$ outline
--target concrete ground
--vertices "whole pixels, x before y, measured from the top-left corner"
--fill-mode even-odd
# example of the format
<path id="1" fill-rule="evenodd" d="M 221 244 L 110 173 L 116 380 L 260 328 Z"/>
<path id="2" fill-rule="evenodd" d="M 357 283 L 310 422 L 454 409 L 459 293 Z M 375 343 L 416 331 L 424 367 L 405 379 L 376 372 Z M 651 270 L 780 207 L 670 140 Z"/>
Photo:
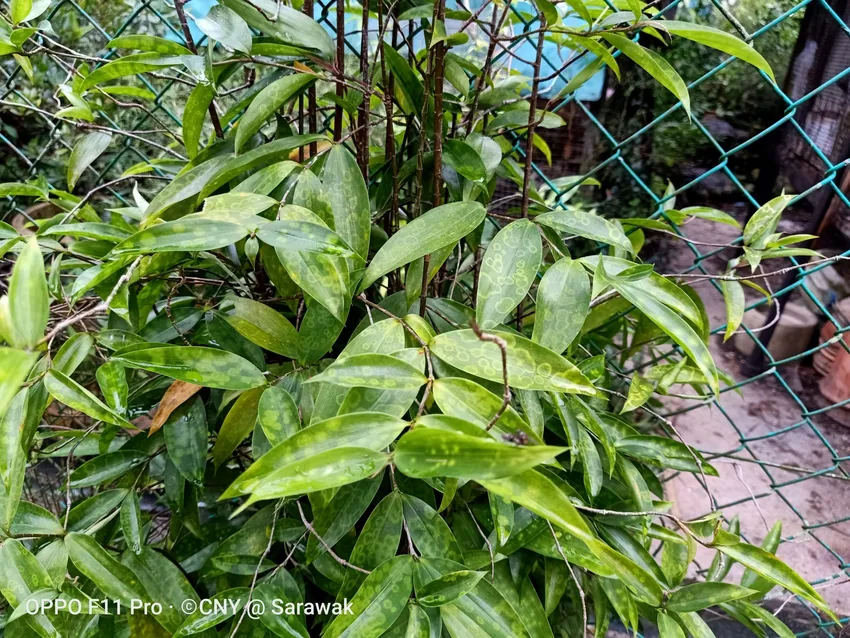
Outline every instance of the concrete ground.
<path id="1" fill-rule="evenodd" d="M 801 422 L 803 409 L 774 377 L 744 386 L 742 395 L 735 392 L 722 393 L 718 406 L 705 406 L 676 416 L 673 422 L 687 442 L 706 453 L 732 453 L 712 461 L 721 476 L 708 479 L 708 486 L 722 506 L 726 517 L 739 516 L 742 534 L 752 543 L 759 543 L 775 520 L 783 522 L 783 539 L 789 539 L 781 544 L 777 555 L 812 582 L 840 616 L 850 616 L 850 578 L 842 569 L 843 560 L 850 562 L 850 522 L 833 522 L 850 516 L 850 480 L 836 466 L 826 440 L 832 446 L 836 458 L 850 457 L 850 429 L 824 413 L 810 418 L 816 428 L 806 424 L 769 438 L 753 440 Z M 695 518 L 709 511 L 708 497 L 693 475 L 681 474 L 666 483 L 670 500 L 676 504 L 675 513 L 684 518 Z M 810 361 L 797 365 L 783 366 L 779 371 L 786 383 L 800 395 L 807 409 L 823 407 Z M 735 228 L 695 220 L 686 226 L 687 236 L 721 244 L 736 237 Z M 742 381 L 740 365 L 744 357 L 715 335 L 710 346 L 718 366 Z M 708 282 L 694 286 L 704 298 L 712 327 L 725 324 L 725 307 L 720 293 Z M 694 262 L 691 251 L 670 246 L 660 272 L 681 272 Z M 703 569 L 708 567 L 714 552 L 700 547 L 697 559 Z M 813 627 L 817 619 L 803 610 L 803 616 L 794 613 L 796 627 L 805 627 L 807 617 Z M 728 256 L 708 261 L 709 272 L 721 272 Z M 787 593 L 774 590 L 771 595 L 777 606 L 786 600 Z M 684 407 L 685 402 L 673 398 L 669 407 Z M 799 482 L 794 481 L 813 472 L 823 473 Z M 850 464 L 843 462 L 843 468 L 850 471 Z M 744 447 L 740 439 L 750 439 Z"/>

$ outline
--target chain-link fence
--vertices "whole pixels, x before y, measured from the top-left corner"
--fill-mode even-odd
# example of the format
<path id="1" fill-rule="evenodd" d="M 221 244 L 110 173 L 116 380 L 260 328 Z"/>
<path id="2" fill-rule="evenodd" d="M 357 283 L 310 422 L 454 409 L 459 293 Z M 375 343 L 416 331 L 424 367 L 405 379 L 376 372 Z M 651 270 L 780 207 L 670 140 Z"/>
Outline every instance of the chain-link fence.
<path id="1" fill-rule="evenodd" d="M 570 108 L 568 140 L 599 140 L 598 148 L 576 161 L 570 154 L 571 165 L 593 165 L 584 176 L 628 181 L 640 200 L 617 201 L 617 192 L 607 194 L 606 208 L 666 220 L 686 242 L 663 239 L 641 254 L 670 272 L 683 273 L 703 295 L 714 331 L 712 348 L 721 368 L 734 377 L 717 399 L 694 398 L 682 393 L 671 395 L 666 414 L 650 415 L 656 425 L 670 432 L 672 427 L 715 462 L 721 474 L 706 485 L 693 475 L 666 477 L 670 498 L 685 516 L 699 516 L 714 504 L 729 521 L 738 516 L 742 533 L 750 542 L 761 540 L 774 520 L 783 520 L 783 541 L 777 553 L 820 589 L 842 618 L 850 618 L 850 428 L 846 430 L 850 405 L 850 350 L 842 337 L 850 328 L 850 310 L 839 302 L 850 294 L 839 259 L 807 266 L 797 261 L 767 280 L 774 304 L 755 294 L 734 349 L 719 342 L 726 324 L 720 281 L 702 276 L 721 272 L 741 241 L 738 229 L 696 220 L 679 229 L 666 212 L 675 200 L 701 204 L 700 186 L 722 179 L 737 195 L 733 211 L 741 221 L 761 204 L 748 176 L 737 174 L 735 158 L 772 138 L 770 160 L 791 163 L 793 155 L 776 149 L 804 150 L 811 179 L 793 200 L 782 231 L 815 233 L 839 225 L 850 204 L 841 176 L 849 171 L 848 148 L 833 142 L 850 119 L 847 84 L 850 64 L 835 64 L 834 57 L 822 83 L 788 94 L 763 73 L 747 66 L 753 83 L 764 83 L 783 104 L 784 111 L 772 124 L 729 145 L 697 116 L 691 123 L 710 144 L 712 165 L 692 180 L 661 193 L 642 168 L 634 165 L 635 149 L 668 123 L 686 119 L 682 104 L 677 102 L 646 123 L 620 120 L 618 138 L 593 104 L 571 96 L 552 109 L 561 113 Z M 121 34 L 143 32 L 183 40 L 171 7 L 161 1 L 113 2 L 65 0 L 55 3 L 46 16 L 57 35 L 42 35 L 74 48 L 76 55 L 48 55 L 33 71 L 42 82 L 29 83 L 18 66 L 0 66 L 2 181 L 23 181 L 41 174 L 61 184 L 61 168 L 73 145 L 72 124 L 59 122 L 38 110 L 57 100 L 53 86 L 73 82 L 81 67 L 101 63 L 85 55 L 111 57 L 105 43 Z M 124 132 L 120 148 L 92 165 L 82 180 L 101 210 L 122 205 L 131 199 L 132 182 L 112 183 L 136 163 L 160 158 L 153 170 L 167 172 L 171 129 L 180 128 L 179 97 L 187 92 L 179 77 L 156 73 L 139 78 L 153 99 L 143 103 L 124 97 L 104 103 L 101 122 Z M 759 39 L 783 23 L 815 10 L 837 30 L 844 48 L 850 42 L 849 3 L 835 0 L 804 0 L 749 31 L 734 15 L 737 2 L 710 1 L 735 33 L 758 48 Z M 29 479 L 30 496 L 57 510 L 62 509 L 61 469 L 42 463 Z M 2 203 L 0 218 L 20 227 L 52 212 L 11 199 Z M 807 606 L 811 614 L 795 621 L 800 632 L 835 635 L 841 630 Z M 557 205 L 567 206 L 569 191 L 559 190 L 545 164 L 535 164 L 535 178 L 553 191 Z M 710 81 L 740 62 L 731 57 L 688 84 L 695 95 Z M 536 29 L 535 12 L 514 3 L 513 33 Z M 332 31 L 336 23 L 336 3 L 315 2 L 314 17 Z M 831 136 L 812 115 L 828 97 L 836 125 Z M 850 256 L 846 240 L 830 229 L 825 245 L 833 256 Z M 232 92 L 222 91 L 220 109 L 234 105 L 247 78 L 231 78 Z M 568 79 L 561 60 L 544 54 L 542 73 Z M 602 350 L 615 374 L 635 371 L 617 355 Z M 413 21 L 400 46 L 413 47 L 420 28 Z M 811 67 L 795 64 L 794 77 L 813 77 Z M 657 357 L 643 360 L 640 370 L 662 362 L 665 353 L 658 350 Z M 359 10 L 347 14 L 352 32 L 358 32 Z M 676 0 L 662 10 L 669 14 L 689 3 Z M 354 35 L 347 52 L 353 59 L 360 51 Z M 519 139 L 511 152 L 523 158 L 525 144 Z M 765 191 L 772 198 L 782 189 L 775 182 Z M 10 108 L 12 102 L 32 107 L 29 111 Z M 304 109 L 293 118 L 304 125 Z M 557 130 L 548 142 L 558 145 Z M 496 59 L 510 57 L 506 49 Z"/>

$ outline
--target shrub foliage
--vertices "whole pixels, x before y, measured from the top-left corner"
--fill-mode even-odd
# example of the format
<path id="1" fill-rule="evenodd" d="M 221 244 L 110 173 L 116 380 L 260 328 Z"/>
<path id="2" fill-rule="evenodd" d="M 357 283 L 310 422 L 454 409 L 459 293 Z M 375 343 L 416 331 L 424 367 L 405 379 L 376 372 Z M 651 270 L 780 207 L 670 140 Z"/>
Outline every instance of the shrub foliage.
<path id="1" fill-rule="evenodd" d="M 715 606 L 759 632 L 791 633 L 756 602 L 777 585 L 831 613 L 813 587 L 774 556 L 781 531 L 776 527 L 761 548 L 748 544 L 713 511 L 700 520 L 679 520 L 662 497 L 661 472 L 717 473 L 654 409 L 673 384 L 686 384 L 708 399 L 727 381 L 710 356 L 708 317 L 687 279 L 658 274 L 638 257 L 644 232 L 669 232 L 692 217 L 738 225 L 719 210 L 667 206 L 662 218 L 611 220 L 569 203 L 569 194 L 594 180 L 566 176 L 542 186 L 531 159 L 549 152 L 535 130 L 562 124 L 557 114 L 543 109 L 541 55 L 553 43 L 582 68 L 564 90 L 567 95 L 605 66 L 618 73 L 616 53 L 629 57 L 689 108 L 686 86 L 662 57 L 633 39 L 641 30 L 662 39 L 687 38 L 772 72 L 754 48 L 717 30 L 664 19 L 636 0 L 615 11 L 603 2 L 539 0 L 517 11 L 493 1 L 474 13 L 437 4 L 363 3 L 363 44 L 357 73 L 345 66 L 343 37 L 335 41 L 307 14 L 269 0 L 221 0 L 205 18 L 190 18 L 175 0 L 186 42 L 127 32 L 108 44 L 109 56 L 78 55 L 46 22 L 49 0 L 12 0 L 0 25 L 0 55 L 43 88 L 50 79 L 32 72 L 45 59 L 68 70 L 64 84 L 48 86 L 56 101 L 3 101 L 4 109 L 50 118 L 74 140 L 62 184 L 42 178 L 0 185 L 0 195 L 50 205 L 48 217 L 0 227 L 0 249 L 9 268 L 0 307 L 0 592 L 8 604 L 5 636 L 409 636 L 581 636 L 588 624 L 603 637 L 613 615 L 634 631 L 642 619 L 657 624 L 663 637 L 713 635 L 697 612 Z M 151 84 L 166 81 L 185 87 L 182 127 L 125 133 L 104 116 L 109 106 L 155 114 Z M 775 231 L 788 195 L 766 204 L 743 229 L 742 259 L 755 269 L 765 260 L 802 252 Z M 45 458 L 61 459 L 65 508 L 57 512 L 22 499 L 23 487 Z M 93 183 L 92 175 L 127 142 L 148 157 L 116 178 Z M 744 297 L 737 259 L 721 282 L 728 303 L 729 337 L 740 324 Z M 502 62 L 522 37 L 535 44 L 534 78 L 507 73 Z M 717 554 L 705 581 L 682 585 L 699 544 Z M 465 46 L 472 26 L 491 29 L 486 54 Z M 532 20 L 530 30 L 515 39 L 505 27 L 522 18 Z M 493 198 L 497 181 L 515 186 L 516 196 Z M 740 583 L 725 582 L 734 561 L 746 568 Z M 206 36 L 200 49 L 192 39 L 192 21 Z M 590 241 L 599 254 L 577 254 Z M 426 36 L 408 38 L 408 23 Z"/>

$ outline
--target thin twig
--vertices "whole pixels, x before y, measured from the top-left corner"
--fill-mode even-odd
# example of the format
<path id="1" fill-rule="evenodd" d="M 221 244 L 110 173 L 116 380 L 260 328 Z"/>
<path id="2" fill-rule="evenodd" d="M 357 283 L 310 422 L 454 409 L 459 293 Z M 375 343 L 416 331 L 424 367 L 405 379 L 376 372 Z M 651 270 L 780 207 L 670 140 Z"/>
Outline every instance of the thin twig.
<path id="1" fill-rule="evenodd" d="M 325 540 L 318 534 L 310 522 L 307 521 L 302 508 L 300 502 L 296 500 L 296 503 L 302 522 L 307 529 L 320 543 L 325 549 L 331 557 L 343 566 L 368 575 L 372 573 L 371 571 L 352 564 L 335 553 Z"/>
<path id="2" fill-rule="evenodd" d="M 499 347 L 501 355 L 503 374 L 503 399 L 501 405 L 486 427 L 487 432 L 497 423 L 499 419 L 506 410 L 512 398 L 509 383 L 507 357 L 507 343 L 500 337 L 494 334 L 483 332 L 473 319 L 470 324 L 473 331 L 479 340 L 487 342 L 493 343 Z"/>

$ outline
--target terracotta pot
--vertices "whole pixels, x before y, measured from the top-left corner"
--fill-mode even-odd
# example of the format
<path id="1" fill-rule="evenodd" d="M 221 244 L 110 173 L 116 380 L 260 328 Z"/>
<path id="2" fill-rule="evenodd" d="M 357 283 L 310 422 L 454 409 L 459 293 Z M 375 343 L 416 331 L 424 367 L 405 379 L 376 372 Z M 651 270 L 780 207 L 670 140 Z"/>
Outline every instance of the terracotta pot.
<path id="1" fill-rule="evenodd" d="M 840 344 L 836 344 L 837 349 L 829 373 L 822 378 L 819 384 L 819 388 L 822 395 L 832 403 L 837 403 L 850 398 L 850 354 Z M 850 404 L 841 407 L 850 411 Z"/>

